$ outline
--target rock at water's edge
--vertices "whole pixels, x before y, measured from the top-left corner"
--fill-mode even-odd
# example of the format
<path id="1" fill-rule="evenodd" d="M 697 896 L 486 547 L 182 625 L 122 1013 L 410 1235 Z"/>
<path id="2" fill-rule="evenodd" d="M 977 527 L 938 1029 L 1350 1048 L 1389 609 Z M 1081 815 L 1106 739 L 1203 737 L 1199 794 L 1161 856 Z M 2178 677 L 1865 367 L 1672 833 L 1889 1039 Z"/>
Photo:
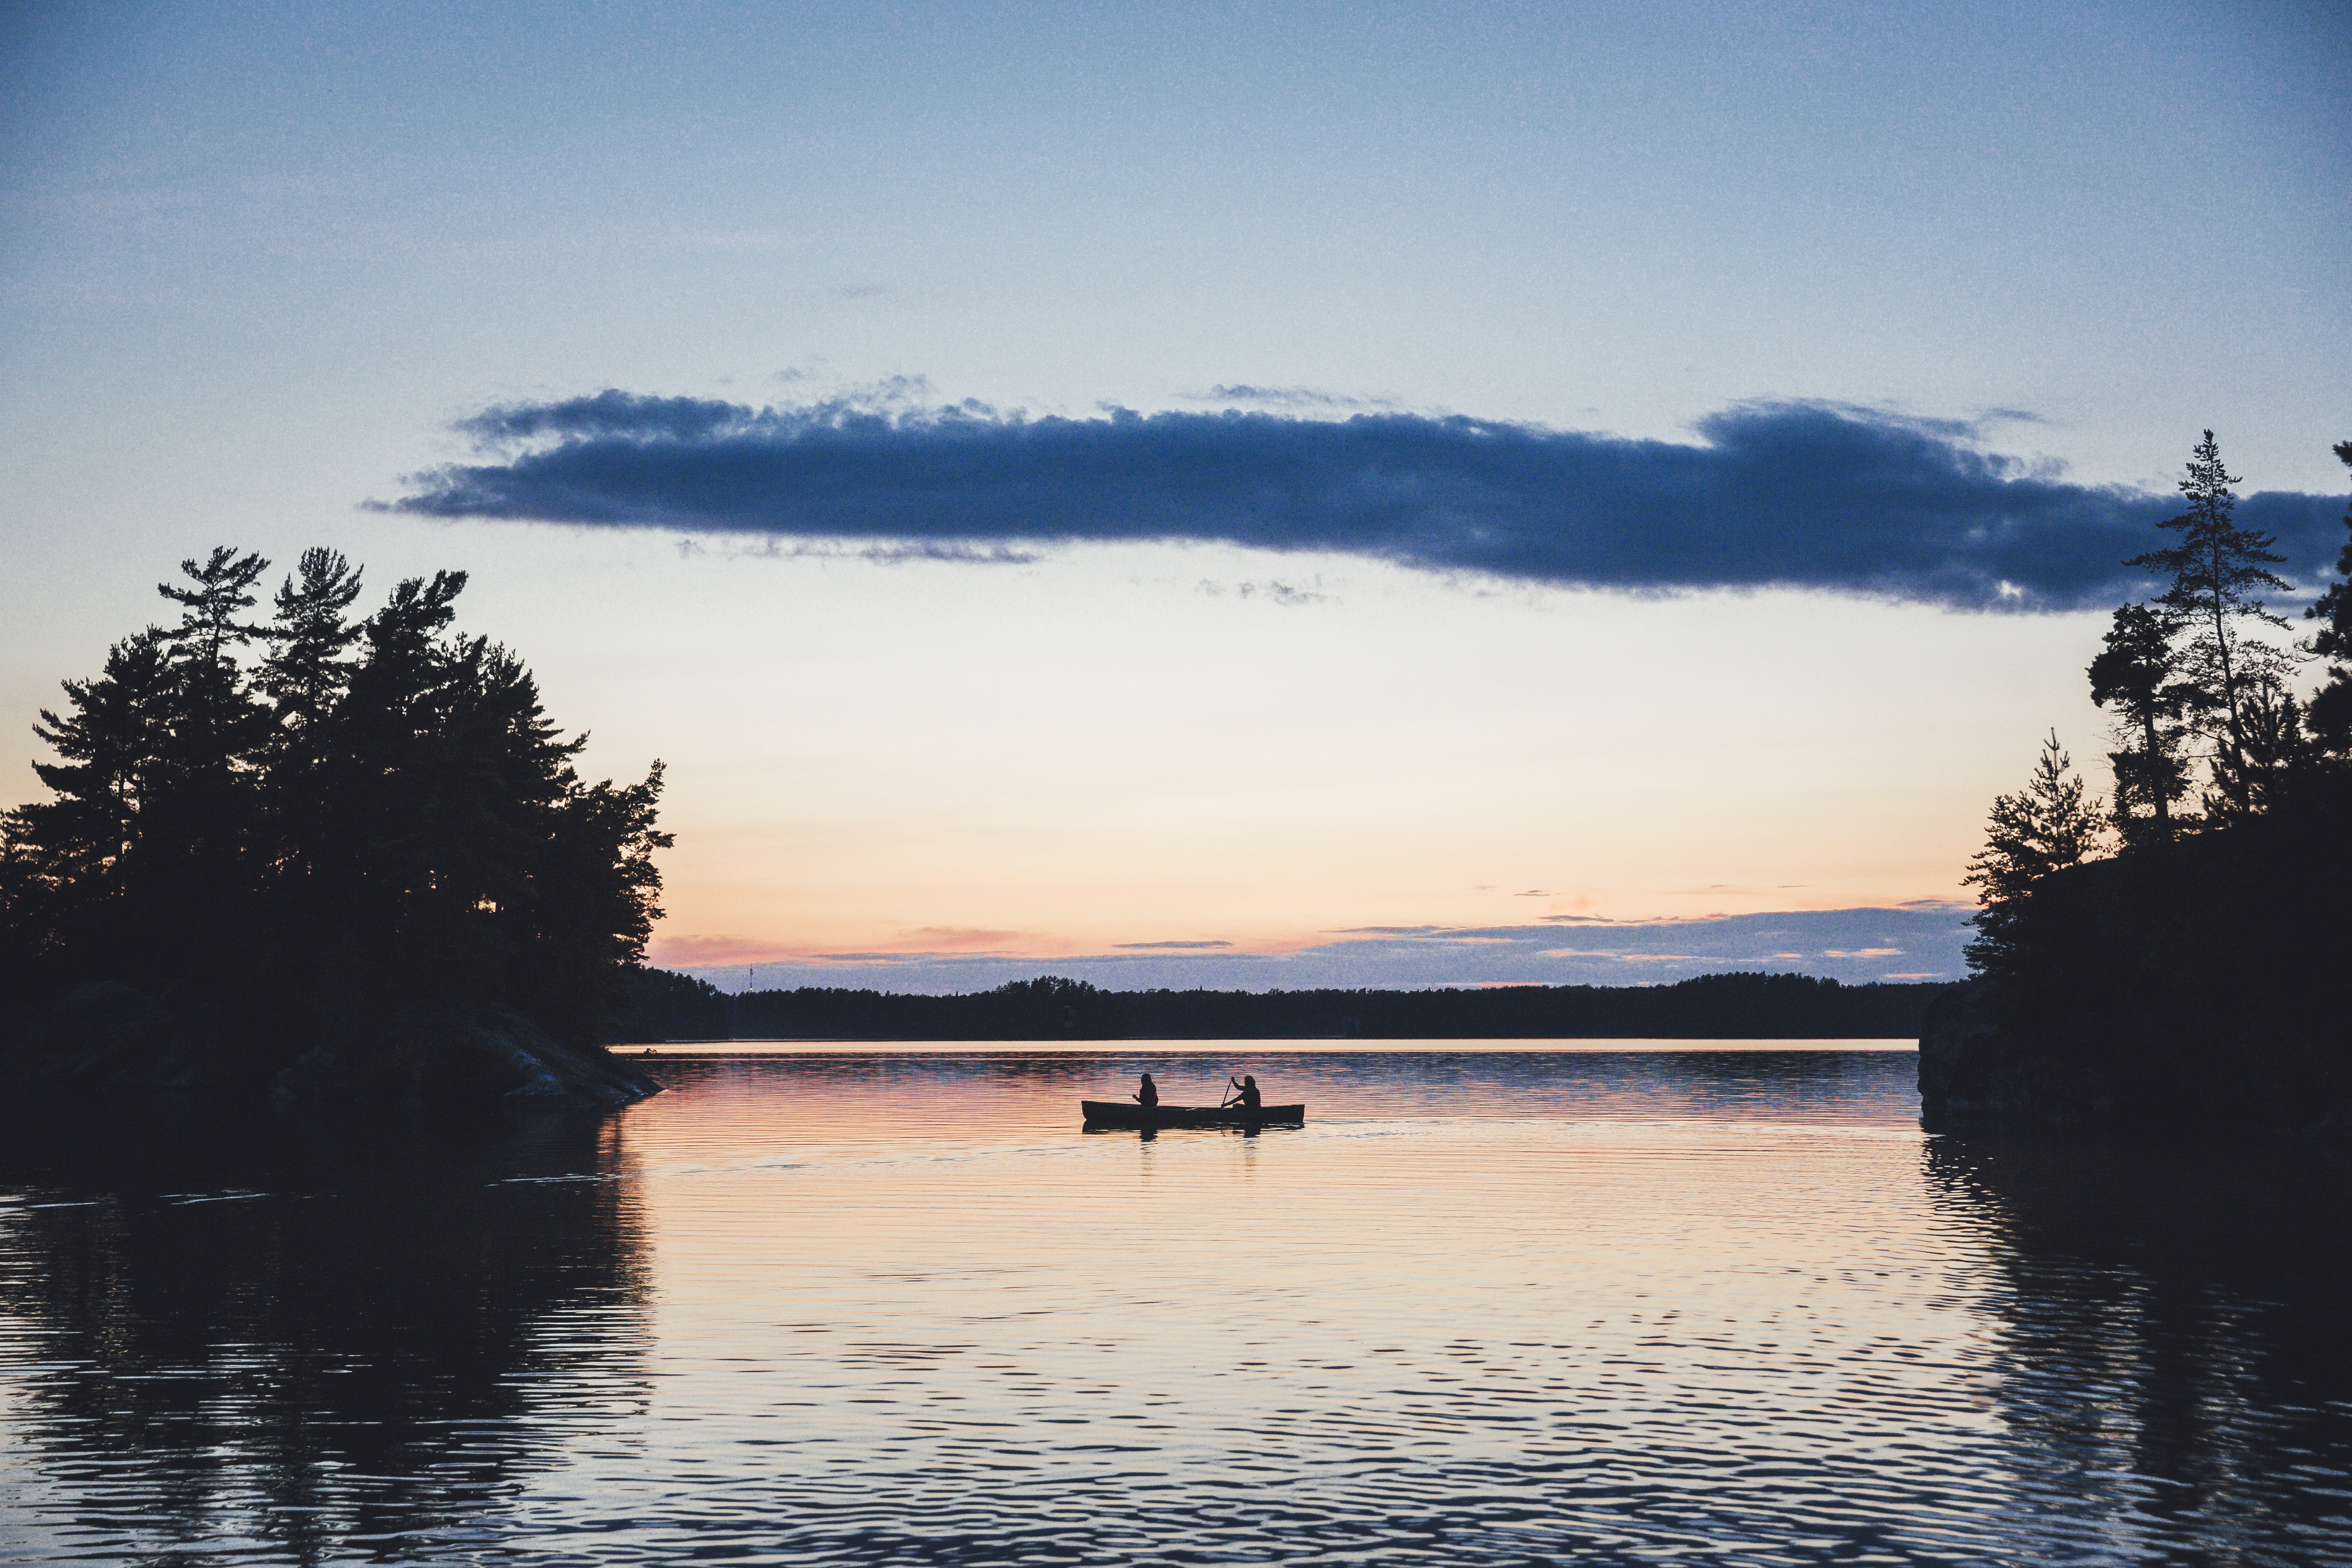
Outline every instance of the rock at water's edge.
<path id="1" fill-rule="evenodd" d="M 1989 1132 L 2060 1130 L 2192 1141 L 2262 1138 L 2352 1150 L 2352 1085 L 2326 1065 L 2336 1055 L 2289 1031 L 2229 1033 L 2139 1021 L 2139 1026 L 2100 1034 L 2083 1021 L 2027 1015 L 1992 982 L 1979 979 L 1937 999 L 1923 1020 L 1918 1062 L 1922 1124 L 1929 1131 Z"/>
<path id="2" fill-rule="evenodd" d="M 1979 979 L 1949 991 L 1932 1003 L 1922 1021 L 1917 1069 L 1923 1122 L 1931 1130 L 2007 1124 L 2064 1125 L 2107 1120 L 2114 1110 L 2113 1098 L 2035 1047 L 2000 1013 L 1992 986 Z"/>
<path id="3" fill-rule="evenodd" d="M 597 1047 L 569 1046 L 517 1015 L 499 1010 L 472 1018 L 416 1017 L 363 1030 L 339 1030 L 316 1042 L 260 1040 L 246 1031 L 200 1027 L 128 984 L 100 983 L 78 988 L 29 1029 L 8 1057 L 7 1066 L 18 1082 L 84 1094 L 174 1093 L 267 1100 L 282 1108 L 608 1110 L 659 1092 L 662 1086 Z"/>
<path id="4" fill-rule="evenodd" d="M 571 1047 L 510 1012 L 477 1020 L 434 1022 L 402 1030 L 386 1042 L 331 1041 L 311 1047 L 270 1080 L 269 1098 L 281 1106 L 389 1103 L 410 1109 L 505 1106 L 518 1109 L 610 1110 L 660 1091 L 662 1086 L 598 1048 Z"/>

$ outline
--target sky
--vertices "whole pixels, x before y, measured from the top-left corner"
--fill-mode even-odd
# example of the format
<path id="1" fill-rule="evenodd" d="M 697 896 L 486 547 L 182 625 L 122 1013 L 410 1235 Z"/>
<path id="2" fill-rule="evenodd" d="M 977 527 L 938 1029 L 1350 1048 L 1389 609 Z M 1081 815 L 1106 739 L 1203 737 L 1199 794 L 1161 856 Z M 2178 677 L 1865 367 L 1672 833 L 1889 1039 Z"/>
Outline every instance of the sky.
<path id="1" fill-rule="evenodd" d="M 24 738 L 38 708 L 157 611 L 153 584 L 209 545 L 346 551 L 376 589 L 443 565 L 471 573 L 460 623 L 520 649 L 599 777 L 667 763 L 666 908 L 652 957 L 722 982 L 958 989 L 1050 971 L 1119 984 L 1631 983 L 1759 965 L 1859 979 L 1958 973 L 1968 856 L 2053 727 L 2102 787 L 2105 725 L 2082 675 L 2205 426 L 2307 594 L 2341 542 L 2352 291 L 2352 14 L 2339 4 L 2046 5 L 14 5 L 0 22 L 0 731 Z"/>

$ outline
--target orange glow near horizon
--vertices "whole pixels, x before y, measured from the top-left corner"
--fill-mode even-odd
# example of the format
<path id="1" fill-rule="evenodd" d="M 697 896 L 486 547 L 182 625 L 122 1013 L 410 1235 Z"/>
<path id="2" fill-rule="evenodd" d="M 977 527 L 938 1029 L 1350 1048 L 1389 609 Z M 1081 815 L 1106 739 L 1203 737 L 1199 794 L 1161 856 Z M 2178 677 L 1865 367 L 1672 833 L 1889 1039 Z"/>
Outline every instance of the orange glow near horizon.
<path id="1" fill-rule="evenodd" d="M 1501 928 L 1557 922 L 1570 948 L 1578 917 L 1625 922 L 1956 900 L 1991 795 L 2015 785 L 2053 716 L 2081 760 L 2094 757 L 2104 721 L 2077 690 L 2097 618 L 1972 616 L 1785 593 L 1660 597 L 1467 587 L 1356 561 L 1276 562 L 1318 578 L 1327 597 L 1295 607 L 1196 592 L 1197 579 L 1269 568 L 1248 552 L 1140 547 L 1084 550 L 1020 568 L 691 557 L 673 564 L 708 602 L 653 668 L 603 650 L 583 675 L 625 701 L 595 738 L 615 773 L 658 754 L 669 763 L 666 909 L 650 957 L 681 966 L 856 962 L 833 955 L 988 954 L 1042 960 L 1197 943 L 1196 951 L 1285 954 L 1375 927 Z M 524 627 L 533 647 L 559 626 Z"/>

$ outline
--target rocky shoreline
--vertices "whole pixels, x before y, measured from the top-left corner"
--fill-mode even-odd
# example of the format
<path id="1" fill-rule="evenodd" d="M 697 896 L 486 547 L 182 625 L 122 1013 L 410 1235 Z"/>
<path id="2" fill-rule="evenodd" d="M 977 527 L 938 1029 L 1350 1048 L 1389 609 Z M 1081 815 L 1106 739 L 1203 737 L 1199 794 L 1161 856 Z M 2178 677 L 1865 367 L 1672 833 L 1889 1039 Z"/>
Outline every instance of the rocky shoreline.
<path id="1" fill-rule="evenodd" d="M 569 1045 L 514 1012 L 499 1009 L 455 1016 L 422 1012 L 350 1026 L 313 1028 L 307 1037 L 258 1039 L 214 1020 L 187 1017 L 128 984 L 105 982 L 80 986 L 26 1029 L 0 1058 L 0 1067 L 16 1085 L 86 1097 L 204 1097 L 285 1110 L 605 1112 L 659 1092 L 663 1086 L 600 1047 Z"/>
<path id="2" fill-rule="evenodd" d="M 2135 1051 L 2082 1050 L 2083 1037 L 2020 1018 L 2021 1008 L 1993 984 L 1980 979 L 1938 998 L 1924 1020 L 1917 1061 L 1922 1125 L 1932 1132 L 2048 1132 L 2157 1138 L 2181 1142 L 2272 1141 L 2352 1151 L 2352 1090 L 2340 1066 L 2344 1047 L 2329 1051 L 2311 1037 L 2237 1036 L 2184 1037 L 2183 1029 L 2147 1028 Z"/>
<path id="3" fill-rule="evenodd" d="M 2002 1018 L 1991 986 L 1979 980 L 1939 999 L 1923 1020 L 1917 1067 L 1923 1123 L 1932 1131 L 2010 1126 L 2066 1127 L 2112 1121 L 2116 1111 L 2115 1099 L 2028 1041 Z"/>

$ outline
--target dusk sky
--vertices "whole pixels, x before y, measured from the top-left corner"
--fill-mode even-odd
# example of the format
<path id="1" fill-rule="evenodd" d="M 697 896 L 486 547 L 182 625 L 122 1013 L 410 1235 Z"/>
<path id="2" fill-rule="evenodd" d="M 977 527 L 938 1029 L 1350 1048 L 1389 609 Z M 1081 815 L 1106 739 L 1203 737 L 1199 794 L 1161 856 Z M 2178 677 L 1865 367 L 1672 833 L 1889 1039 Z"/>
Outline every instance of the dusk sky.
<path id="1" fill-rule="evenodd" d="M 2053 725 L 2102 792 L 2105 726 L 2082 675 L 2207 426 L 2307 593 L 2343 542 L 2344 471 L 2328 449 L 2352 432 L 2352 9 L 2328 5 L 607 7 L 24 5 L 0 13 L 1 732 L 16 739 L 7 803 L 32 797 L 35 711 L 163 607 L 152 585 L 209 545 L 346 551 L 378 592 L 436 566 L 471 572 L 459 624 L 520 649 L 598 777 L 668 763 L 667 893 L 652 959 L 720 979 L 959 990 L 1050 970 L 1121 985 L 1633 982 L 1755 966 L 1862 978 L 1957 975 L 1968 857 Z"/>

